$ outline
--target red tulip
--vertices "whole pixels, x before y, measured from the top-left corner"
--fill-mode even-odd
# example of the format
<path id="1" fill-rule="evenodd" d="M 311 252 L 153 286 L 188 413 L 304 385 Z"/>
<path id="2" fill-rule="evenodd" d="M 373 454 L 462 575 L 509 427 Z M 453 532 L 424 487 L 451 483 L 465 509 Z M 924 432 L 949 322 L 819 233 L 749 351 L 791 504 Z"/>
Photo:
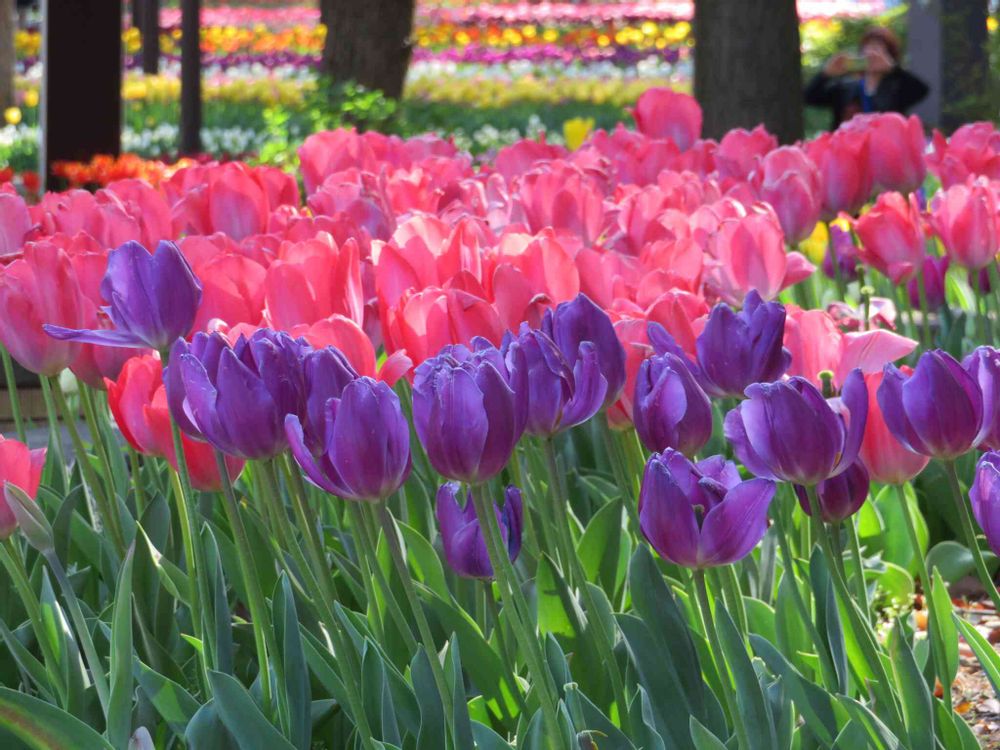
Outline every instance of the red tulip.
<path id="1" fill-rule="evenodd" d="M 920 213 L 915 197 L 911 195 L 909 200 L 899 193 L 891 192 L 880 195 L 873 208 L 855 222 L 855 230 L 861 241 L 859 255 L 862 261 L 889 277 L 895 285 L 909 280 L 919 272 L 925 253 L 925 239 L 920 219 Z"/>
<path id="2" fill-rule="evenodd" d="M 929 220 L 932 227 L 940 238 L 947 252 L 954 262 L 970 270 L 977 270 L 985 267 L 994 261 L 1000 247 L 1000 231 L 998 215 L 999 208 L 996 194 L 985 184 L 979 181 L 966 184 L 956 184 L 932 198 Z"/>
<path id="3" fill-rule="evenodd" d="M 694 97 L 665 88 L 649 88 L 639 97 L 634 108 L 631 112 L 635 120 L 637 129 L 643 134 L 653 138 L 671 138 L 683 152 L 691 147 L 700 135 L 702 124 L 702 114 L 701 109 Z"/>
<path id="4" fill-rule="evenodd" d="M 920 119 L 914 114 L 907 118 L 900 114 L 892 112 L 856 116 L 849 121 L 841 128 L 846 131 L 858 131 L 868 134 L 870 142 L 868 153 L 871 171 L 875 184 L 883 190 L 893 190 L 906 193 L 916 190 L 923 182 L 926 172 L 924 157 L 925 139 Z"/>
<path id="5" fill-rule="evenodd" d="M 772 150 L 759 163 L 751 178 L 760 200 L 769 203 L 775 210 L 788 244 L 795 245 L 810 236 L 819 218 L 822 206 L 822 180 L 818 169 L 802 149 L 790 145 Z"/>
<path id="6" fill-rule="evenodd" d="M 868 131 L 842 129 L 832 133 L 826 133 L 806 144 L 806 153 L 819 169 L 822 177 L 822 205 L 827 218 L 832 218 L 842 211 L 853 215 L 865 204 L 872 192 L 874 178 L 869 161 L 870 144 Z"/>
<path id="7" fill-rule="evenodd" d="M 161 363 L 157 357 L 148 354 L 132 358 L 126 362 L 117 380 L 106 379 L 109 407 L 122 435 L 134 449 L 143 455 L 166 458 L 175 471 L 177 466 Z M 196 441 L 186 435 L 182 435 L 183 452 L 194 489 L 207 492 L 220 490 L 222 485 L 212 447 L 207 443 Z M 230 478 L 235 479 L 243 469 L 244 461 L 227 456 L 226 461 Z"/>
<path id="8" fill-rule="evenodd" d="M 22 490 L 29 498 L 34 499 L 37 493 L 45 460 L 46 448 L 30 450 L 26 445 L 15 440 L 6 439 L 0 434 L 0 486 L 5 490 L 0 498 L 0 540 L 7 540 L 17 527 L 16 517 L 10 506 L 10 502 L 18 502 L 8 498 L 6 488 L 8 484 Z"/>
<path id="9" fill-rule="evenodd" d="M 925 468 L 929 461 L 929 457 L 909 451 L 894 437 L 888 428 L 878 403 L 877 394 L 884 374 L 880 371 L 864 375 L 869 401 L 868 416 L 859 455 L 860 459 L 867 469 L 872 480 L 884 484 L 901 484 L 914 478 Z M 912 368 L 902 367 L 903 372 L 907 375 L 912 374 Z"/>
<path id="10" fill-rule="evenodd" d="M 932 148 L 926 159 L 928 167 L 941 181 L 945 188 L 965 182 L 971 177 L 984 176 L 992 180 L 1000 180 L 1000 133 L 990 121 L 964 124 L 947 139 L 935 129 L 932 140 Z"/>
<path id="11" fill-rule="evenodd" d="M 720 177 L 740 181 L 746 180 L 757 165 L 767 154 L 778 147 L 777 138 L 768 132 L 762 124 L 750 131 L 740 128 L 728 131 L 722 138 L 714 154 L 716 166 Z"/>
<path id="12" fill-rule="evenodd" d="M 22 257 L 0 269 L 0 317 L 4 321 L 0 328 L 0 339 L 18 362 L 28 370 L 47 376 L 55 375 L 68 366 L 80 352 L 80 344 L 57 340 L 44 333 L 42 326 L 49 323 L 72 328 L 84 328 L 88 324 L 86 303 L 70 258 L 66 252 L 51 242 L 27 243 Z"/>

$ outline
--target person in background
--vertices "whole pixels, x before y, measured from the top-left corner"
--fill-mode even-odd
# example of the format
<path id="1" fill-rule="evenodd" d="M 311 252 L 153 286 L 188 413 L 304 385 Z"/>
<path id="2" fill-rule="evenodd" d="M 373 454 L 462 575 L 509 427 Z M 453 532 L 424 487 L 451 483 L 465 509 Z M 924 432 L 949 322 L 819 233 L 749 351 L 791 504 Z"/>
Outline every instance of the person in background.
<path id="1" fill-rule="evenodd" d="M 901 49 L 898 37 L 889 28 L 873 27 L 861 37 L 858 55 L 839 53 L 830 58 L 809 83 L 804 92 L 805 104 L 813 106 L 829 107 L 832 111 L 832 125 L 834 129 L 841 123 L 859 113 L 878 112 L 898 112 L 904 114 L 926 96 L 928 87 L 926 83 L 900 66 Z"/>

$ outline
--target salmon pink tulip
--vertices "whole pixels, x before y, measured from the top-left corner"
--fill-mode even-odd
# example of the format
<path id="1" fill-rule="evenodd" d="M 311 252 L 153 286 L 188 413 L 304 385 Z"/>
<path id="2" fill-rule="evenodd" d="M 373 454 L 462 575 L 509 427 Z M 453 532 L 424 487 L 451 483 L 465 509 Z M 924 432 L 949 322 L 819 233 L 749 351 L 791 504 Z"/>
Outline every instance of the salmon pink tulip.
<path id="1" fill-rule="evenodd" d="M 971 270 L 981 269 L 995 261 L 1000 245 L 1000 206 L 995 192 L 984 182 L 978 181 L 967 184 L 957 184 L 937 194 L 931 201 L 929 221 L 949 255 L 958 265 Z"/>
<path id="2" fill-rule="evenodd" d="M 700 136 L 702 125 L 702 110 L 693 96 L 664 88 L 650 88 L 640 95 L 634 108 L 631 112 L 639 132 L 652 138 L 671 138 L 682 152 L 691 147 Z"/>
<path id="3" fill-rule="evenodd" d="M 11 439 L 6 439 L 0 434 L 0 486 L 3 490 L 0 500 L 0 540 L 7 540 L 17 527 L 17 518 L 10 506 L 11 502 L 18 502 L 8 498 L 6 489 L 8 485 L 16 487 L 31 499 L 37 494 L 45 461 L 46 449 L 42 448 L 32 450 L 22 443 Z"/>
<path id="4" fill-rule="evenodd" d="M 925 256 L 925 240 L 916 199 L 912 196 L 908 199 L 899 193 L 891 192 L 880 195 L 873 208 L 855 222 L 855 230 L 861 242 L 859 253 L 861 260 L 889 277 L 895 285 L 912 279 L 920 270 Z"/>

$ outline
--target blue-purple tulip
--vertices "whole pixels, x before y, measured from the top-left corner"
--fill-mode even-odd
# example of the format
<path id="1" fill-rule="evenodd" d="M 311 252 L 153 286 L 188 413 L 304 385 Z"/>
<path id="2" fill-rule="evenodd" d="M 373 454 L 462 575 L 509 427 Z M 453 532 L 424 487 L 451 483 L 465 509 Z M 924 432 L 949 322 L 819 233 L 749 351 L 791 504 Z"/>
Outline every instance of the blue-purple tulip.
<path id="1" fill-rule="evenodd" d="M 452 482 L 442 484 L 437 493 L 436 511 L 445 557 L 450 567 L 462 577 L 488 579 L 493 577 L 494 572 L 470 492 L 467 496 L 464 508 L 459 505 L 459 484 Z M 515 561 L 520 551 L 522 539 L 522 499 L 520 491 L 516 486 L 511 485 L 506 488 L 503 508 L 493 505 L 499 525 L 503 542 L 511 561 Z"/>
<path id="2" fill-rule="evenodd" d="M 827 523 L 836 523 L 844 520 L 860 510 L 868 496 L 870 485 L 869 475 L 862 462 L 858 460 L 842 473 L 822 481 L 816 487 L 822 520 Z M 802 508 L 807 515 L 812 515 L 806 488 L 801 485 L 796 485 L 795 490 Z"/>
<path id="3" fill-rule="evenodd" d="M 425 361 L 416 369 L 413 386 L 413 414 L 416 431 L 432 465 L 438 473 L 449 479 L 470 483 L 484 482 L 497 474 L 504 468 L 524 430 L 527 401 L 523 395 L 526 389 L 522 354 L 516 345 L 509 347 L 506 358 L 494 347 L 480 339 L 474 342 L 474 351 L 462 345 L 446 346 L 437 356 Z"/>
<path id="4" fill-rule="evenodd" d="M 603 404 L 605 408 L 618 400 L 626 380 L 625 351 L 615 332 L 613 324 L 605 311 L 582 293 L 571 301 L 559 304 L 554 310 L 547 310 L 542 321 L 542 329 L 555 343 L 566 359 L 569 367 L 575 371 L 578 361 L 588 355 L 585 343 L 590 342 L 596 352 L 598 366 L 607 384 Z"/>
<path id="5" fill-rule="evenodd" d="M 994 450 L 1000 449 L 1000 350 L 987 346 L 980 346 L 963 360 L 962 366 L 979 384 L 983 399 L 984 424 L 980 439 L 977 443 L 978 447 Z"/>
<path id="6" fill-rule="evenodd" d="M 977 380 L 946 352 L 935 350 L 922 354 L 913 373 L 908 377 L 892 364 L 886 365 L 883 380 L 877 392 L 877 400 L 889 431 L 907 448 L 915 453 L 946 460 L 957 458 L 979 444 L 991 426 L 992 418 L 984 412 L 983 392 Z"/>
<path id="7" fill-rule="evenodd" d="M 946 256 L 938 257 L 929 255 L 924 258 L 922 269 L 923 286 L 928 310 L 937 310 L 945 305 L 945 286 L 946 274 L 950 264 L 950 258 Z M 916 276 L 907 283 L 907 290 L 911 305 L 917 309 L 922 309 L 920 294 L 920 276 Z"/>
<path id="8" fill-rule="evenodd" d="M 687 365 L 679 356 L 667 352 L 654 355 L 642 362 L 637 376 L 633 404 L 633 420 L 637 434 L 648 450 L 658 452 L 671 448 L 690 456 L 698 452 L 711 437 L 713 420 L 710 401 L 695 379 Z"/>
<path id="9" fill-rule="evenodd" d="M 663 558 L 676 564 L 694 568 L 705 568 L 733 563 L 748 555 L 766 533 L 768 507 L 775 493 L 775 483 L 765 479 L 741 480 L 737 466 L 718 455 L 694 464 L 678 451 L 668 450 L 652 455 L 646 465 L 639 500 L 639 520 L 644 536 Z"/>
<path id="10" fill-rule="evenodd" d="M 835 261 L 839 267 L 840 278 L 845 282 L 857 280 L 859 263 L 858 248 L 854 243 L 851 231 L 843 229 L 835 223 L 829 224 L 830 240 L 829 250 L 824 256 L 822 267 L 825 274 L 832 279 L 836 279 L 838 270 L 834 265 Z"/>
<path id="11" fill-rule="evenodd" d="M 325 448 L 325 441 L 328 400 L 335 398 L 339 399 L 347 385 L 357 379 L 359 375 L 341 351 L 330 346 L 307 352 L 303 358 L 303 369 L 305 393 L 305 417 L 301 424 L 307 446 L 315 453 Z"/>
<path id="12" fill-rule="evenodd" d="M 100 285 L 101 296 L 110 303 L 104 310 L 109 316 L 115 328 L 104 330 L 79 330 L 50 325 L 43 326 L 47 333 L 57 339 L 117 347 L 148 348 L 164 352 L 178 339 L 185 337 L 193 326 L 202 295 L 202 287 L 177 245 L 169 241 L 161 241 L 152 255 L 138 242 L 130 241 L 109 253 L 106 273 Z"/>
<path id="13" fill-rule="evenodd" d="M 546 333 L 523 323 L 516 338 L 508 332 L 501 348 L 509 369 L 515 365 L 514 357 L 523 355 L 523 364 L 527 386 L 525 392 L 527 417 L 525 431 L 529 434 L 547 437 L 586 421 L 599 411 L 603 405 L 607 388 L 607 382 L 599 367 L 597 348 L 592 342 L 582 342 L 579 347 L 580 356 L 572 368 L 555 343 Z"/>
<path id="14" fill-rule="evenodd" d="M 846 471 L 856 461 L 864 432 L 868 410 L 867 390 L 860 370 L 854 368 L 844 381 L 841 398 L 827 401 L 816 387 L 807 380 L 797 376 L 781 382 L 751 385 L 746 391 L 747 399 L 725 417 L 724 431 L 737 457 L 755 476 L 812 486 Z M 849 420 L 842 413 L 846 408 Z"/>
<path id="15" fill-rule="evenodd" d="M 289 414 L 303 415 L 305 411 L 305 387 L 303 373 L 303 357 L 310 347 L 303 341 L 293 339 L 286 334 L 261 328 L 249 338 L 242 337 L 232 346 L 219 334 L 196 334 L 191 344 L 179 339 L 171 350 L 170 363 L 164 377 L 171 414 L 182 430 L 195 437 L 202 438 L 224 453 L 247 459 L 266 459 L 282 453 L 288 445 L 284 427 L 285 416 Z"/>
<path id="16" fill-rule="evenodd" d="M 974 480 L 969 492 L 973 513 L 992 551 L 1000 556 L 1000 453 L 988 452 L 981 457 L 977 465 Z"/>
<path id="17" fill-rule="evenodd" d="M 285 417 L 285 427 L 292 454 L 312 482 L 328 492 L 350 500 L 375 501 L 383 499 L 397 491 L 409 475 L 411 465 L 409 426 L 401 410 L 399 399 L 387 384 L 368 377 L 359 377 L 348 383 L 338 397 L 326 399 L 324 426 L 318 437 L 322 447 L 319 451 L 312 451 L 307 443 L 299 415 L 290 414 Z"/>
<path id="18" fill-rule="evenodd" d="M 712 309 L 704 329 L 696 341 L 697 360 L 701 384 L 710 396 L 743 398 L 745 389 L 752 383 L 777 381 L 791 364 L 791 354 L 783 346 L 785 318 L 785 307 L 775 302 L 764 302 L 756 291 L 752 290 L 745 299 L 743 308 L 738 314 L 724 303 L 719 303 Z"/>

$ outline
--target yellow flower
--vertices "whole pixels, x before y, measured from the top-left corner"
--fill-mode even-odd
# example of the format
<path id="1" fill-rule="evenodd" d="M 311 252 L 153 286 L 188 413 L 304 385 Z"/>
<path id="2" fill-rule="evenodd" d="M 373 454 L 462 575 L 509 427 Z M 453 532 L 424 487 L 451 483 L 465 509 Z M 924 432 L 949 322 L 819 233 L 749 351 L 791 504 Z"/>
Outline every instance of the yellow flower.
<path id="1" fill-rule="evenodd" d="M 814 264 L 820 264 L 824 259 L 829 241 L 829 232 L 827 226 L 823 221 L 817 223 L 811 235 L 800 243 L 800 248 Z"/>
<path id="2" fill-rule="evenodd" d="M 989 32 L 996 32 L 998 28 L 998 21 L 995 17 L 991 16 L 987 18 L 987 28 Z"/>
<path id="3" fill-rule="evenodd" d="M 593 118 L 574 117 L 564 122 L 563 127 L 563 132 L 567 147 L 572 150 L 579 148 L 587 138 L 593 129 L 595 122 Z"/>
<path id="4" fill-rule="evenodd" d="M 15 106 L 7 108 L 4 112 L 4 119 L 8 125 L 16 125 L 20 123 L 22 118 L 21 110 Z"/>
<path id="5" fill-rule="evenodd" d="M 37 89 L 28 89 L 24 95 L 24 104 L 26 108 L 33 108 L 38 106 L 39 100 L 39 94 Z"/>

